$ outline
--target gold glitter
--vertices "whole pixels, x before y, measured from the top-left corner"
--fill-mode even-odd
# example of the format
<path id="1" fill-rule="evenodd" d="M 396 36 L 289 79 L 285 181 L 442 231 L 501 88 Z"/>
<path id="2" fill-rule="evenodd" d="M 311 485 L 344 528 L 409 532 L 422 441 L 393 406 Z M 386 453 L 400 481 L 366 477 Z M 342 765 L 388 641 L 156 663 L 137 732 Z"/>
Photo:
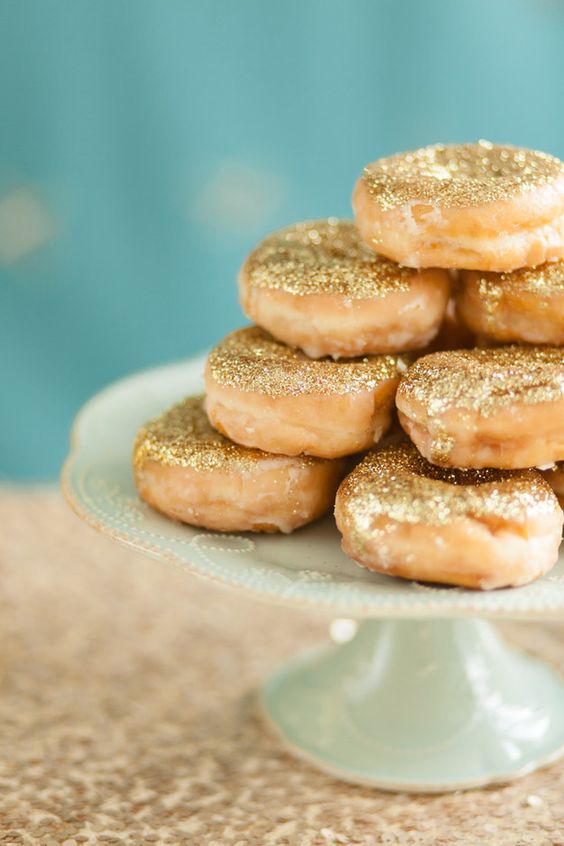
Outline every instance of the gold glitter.
<path id="1" fill-rule="evenodd" d="M 314 294 L 337 294 L 356 299 L 383 297 L 393 292 L 408 291 L 416 271 L 403 267 L 369 250 L 361 241 L 352 221 L 331 218 L 323 220 L 309 221 L 298 223 L 273 233 L 260 243 L 248 258 L 243 267 L 242 278 L 253 288 L 281 290 L 299 296 Z"/>
<path id="2" fill-rule="evenodd" d="M 487 322 L 491 325 L 495 320 L 495 315 L 499 308 L 504 297 L 503 287 L 498 280 L 491 280 L 481 277 L 478 283 L 480 299 L 485 309 Z M 465 284 L 461 279 L 461 285 Z"/>
<path id="3" fill-rule="evenodd" d="M 401 523 L 429 525 L 447 525 L 464 518 L 471 517 L 494 523 L 526 523 L 532 516 L 544 513 L 554 513 L 557 505 L 552 489 L 536 470 L 500 470 L 494 469 L 472 470 L 450 469 L 438 467 L 425 460 L 409 441 L 371 451 L 343 482 L 339 492 L 339 500 L 352 520 L 358 533 L 370 532 L 376 519 L 382 517 Z"/>
<path id="4" fill-rule="evenodd" d="M 429 417 L 436 417 L 452 409 L 470 409 L 484 416 L 494 415 L 500 409 L 516 403 L 533 404 L 558 401 L 564 398 L 564 348 L 525 346 L 511 346 L 493 348 L 439 352 L 424 357 L 415 362 L 402 380 L 397 393 L 398 407 L 402 408 L 402 400 L 414 401 L 424 406 Z"/>
<path id="5" fill-rule="evenodd" d="M 477 283 L 480 302 L 484 309 L 489 322 L 494 321 L 496 313 L 503 303 L 513 298 L 528 294 L 538 297 L 539 308 L 550 309 L 550 298 L 564 295 L 564 261 L 547 262 L 534 268 L 523 268 L 510 272 L 502 273 L 482 272 L 478 275 L 474 272 L 461 272 L 460 279 L 462 286 L 473 282 Z"/>
<path id="6" fill-rule="evenodd" d="M 258 449 L 247 448 L 234 443 L 212 428 L 203 407 L 203 395 L 189 397 L 166 411 L 160 416 L 144 425 L 138 433 L 134 445 L 133 462 L 138 471 L 145 462 L 151 460 L 165 465 L 187 467 L 203 472 L 221 469 L 253 470 L 262 462 L 272 461 L 273 456 Z M 288 457 L 276 456 L 280 460 L 286 459 L 300 467 L 311 466 L 325 460 L 307 456 Z"/>
<path id="7" fill-rule="evenodd" d="M 367 356 L 362 358 L 335 360 L 329 358 L 313 360 L 300 351 L 286 346 L 258 327 L 248 327 L 229 334 L 211 352 L 208 359 L 208 372 L 217 384 L 276 397 L 296 396 L 313 394 L 332 395 L 342 395 L 374 390 L 382 382 L 399 378 L 411 359 L 408 354 Z"/>
<path id="8" fill-rule="evenodd" d="M 564 176 L 564 165 L 559 159 L 541 152 L 510 146 L 495 145 L 485 140 L 473 144 L 451 145 L 435 145 L 377 160 L 365 167 L 363 179 L 372 197 L 382 209 L 387 210 L 406 204 L 420 203 L 443 207 L 473 207 L 500 201 L 505 201 Z"/>

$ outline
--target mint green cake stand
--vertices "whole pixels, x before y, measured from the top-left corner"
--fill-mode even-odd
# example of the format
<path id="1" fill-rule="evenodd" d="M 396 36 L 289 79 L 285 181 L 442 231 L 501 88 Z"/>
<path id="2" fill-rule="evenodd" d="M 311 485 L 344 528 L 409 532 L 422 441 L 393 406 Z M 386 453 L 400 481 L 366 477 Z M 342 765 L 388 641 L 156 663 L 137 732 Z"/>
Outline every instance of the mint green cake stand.
<path id="1" fill-rule="evenodd" d="M 330 517 L 288 536 L 219 535 L 177 524 L 158 515 L 137 498 L 130 470 L 131 445 L 138 426 L 183 396 L 201 390 L 202 358 L 143 372 L 113 385 L 92 399 L 79 414 L 61 484 L 69 504 L 86 522 L 115 539 L 186 570 L 267 601 L 296 606 L 337 618 L 331 628 L 333 642 L 286 664 L 267 680 L 259 696 L 265 717 L 288 748 L 316 766 L 343 779 L 390 790 L 437 792 L 504 782 L 546 764 L 564 753 L 564 681 L 545 663 L 505 645 L 487 619 L 559 620 L 564 610 L 564 558 L 551 573 L 528 587 L 487 592 L 426 586 L 374 574 L 357 566 L 341 553 L 338 533 Z"/>

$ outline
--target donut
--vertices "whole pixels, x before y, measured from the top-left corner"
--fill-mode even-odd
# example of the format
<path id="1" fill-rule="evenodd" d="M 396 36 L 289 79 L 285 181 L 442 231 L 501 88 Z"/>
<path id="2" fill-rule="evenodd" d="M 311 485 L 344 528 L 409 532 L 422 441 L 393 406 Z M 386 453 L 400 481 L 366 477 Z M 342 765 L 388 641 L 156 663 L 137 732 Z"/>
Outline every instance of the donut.
<path id="1" fill-rule="evenodd" d="M 290 532 L 318 518 L 332 506 L 336 489 L 345 471 L 345 462 L 341 460 L 330 461 L 306 456 L 293 457 L 269 454 L 234 444 L 211 427 L 204 410 L 202 396 L 191 396 L 141 428 L 135 440 L 133 456 L 134 478 L 140 497 L 158 511 L 176 520 L 196 526 L 222 532 Z"/>
<path id="2" fill-rule="evenodd" d="M 523 268 L 502 274 L 473 271 L 462 271 L 459 275 L 459 282 L 456 299 L 459 316 L 470 330 L 496 342 L 522 342 L 538 344 L 564 345 L 564 260 L 544 264 L 534 268 Z"/>
<path id="3" fill-rule="evenodd" d="M 556 563 L 564 516 L 551 487 L 536 470 L 466 470 L 441 468 L 427 462 L 412 444 L 404 442 L 371 451 L 341 484 L 337 493 L 335 514 L 344 552 L 361 565 L 378 572 L 404 578 L 473 588 L 488 589 L 526 584 L 546 572 Z"/>
<path id="4" fill-rule="evenodd" d="M 564 508 L 564 461 L 555 463 L 552 467 L 541 470 L 543 476 L 553 489 L 562 507 Z"/>
<path id="5" fill-rule="evenodd" d="M 431 269 L 415 271 L 375 254 L 362 243 L 352 221 L 331 218 L 295 224 L 271 234 L 246 259 L 239 276 L 240 301 L 247 317 L 285 343 L 301 349 L 311 357 L 351 357 L 416 349 L 426 346 L 438 332 L 449 296 L 449 277 L 444 270 Z"/>
<path id="6" fill-rule="evenodd" d="M 466 468 L 523 468 L 549 464 L 564 459 L 564 350 L 554 347 L 503 346 L 491 348 L 439 352 L 420 358 L 414 363 L 400 383 L 396 398 L 400 423 L 422 454 L 430 461 L 439 465 Z"/>
<path id="7" fill-rule="evenodd" d="M 375 251 L 403 265 L 416 268 L 427 267 L 459 268 L 503 272 L 564 257 L 564 165 L 559 159 L 541 152 L 481 141 L 472 144 L 430 146 L 380 159 L 367 166 L 354 188 L 353 205 L 356 222 L 363 240 Z"/>
<path id="8" fill-rule="evenodd" d="M 401 355 L 384 355 L 337 361 L 328 358 L 313 360 L 300 351 L 282 344 L 260 327 L 249 327 L 231 333 L 213 349 L 208 358 L 205 375 L 206 397 L 205 406 L 212 425 L 235 442 L 274 453 L 293 455 L 303 453 L 324 458 L 334 458 L 358 452 L 377 442 L 391 423 L 395 391 L 401 374 L 407 369 L 409 358 Z"/>

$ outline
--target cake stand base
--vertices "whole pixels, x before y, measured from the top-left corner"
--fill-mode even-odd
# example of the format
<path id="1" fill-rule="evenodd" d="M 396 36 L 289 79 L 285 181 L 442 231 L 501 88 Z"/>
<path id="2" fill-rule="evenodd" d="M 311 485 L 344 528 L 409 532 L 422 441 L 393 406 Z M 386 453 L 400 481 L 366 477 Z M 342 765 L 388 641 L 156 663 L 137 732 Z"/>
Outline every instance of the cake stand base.
<path id="1" fill-rule="evenodd" d="M 564 680 L 545 664 L 504 644 L 491 624 L 480 620 L 368 621 L 359 624 L 357 632 L 347 643 L 322 648 L 288 663 L 265 683 L 261 696 L 264 713 L 290 750 L 325 771 L 348 781 L 400 792 L 443 792 L 508 781 L 531 771 L 564 754 Z"/>

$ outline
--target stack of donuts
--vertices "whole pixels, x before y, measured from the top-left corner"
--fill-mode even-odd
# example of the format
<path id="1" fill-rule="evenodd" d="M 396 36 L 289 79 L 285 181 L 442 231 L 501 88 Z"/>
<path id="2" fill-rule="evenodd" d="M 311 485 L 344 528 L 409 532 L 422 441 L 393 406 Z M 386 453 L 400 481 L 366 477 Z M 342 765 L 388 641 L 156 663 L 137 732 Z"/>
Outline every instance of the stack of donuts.
<path id="1" fill-rule="evenodd" d="M 474 144 L 429 147 L 378 160 L 365 168 L 353 192 L 354 221 L 334 219 L 298 223 L 270 235 L 251 252 L 239 274 L 239 292 L 244 313 L 254 324 L 229 334 L 209 353 L 205 374 L 205 396 L 189 397 L 140 429 L 134 447 L 135 480 L 142 499 L 172 518 L 217 531 L 290 532 L 318 518 L 333 506 L 345 553 L 361 565 L 391 576 L 485 589 L 526 584 L 549 570 L 556 562 L 562 534 L 564 487 L 564 162 L 544 153 L 481 141 Z"/>

